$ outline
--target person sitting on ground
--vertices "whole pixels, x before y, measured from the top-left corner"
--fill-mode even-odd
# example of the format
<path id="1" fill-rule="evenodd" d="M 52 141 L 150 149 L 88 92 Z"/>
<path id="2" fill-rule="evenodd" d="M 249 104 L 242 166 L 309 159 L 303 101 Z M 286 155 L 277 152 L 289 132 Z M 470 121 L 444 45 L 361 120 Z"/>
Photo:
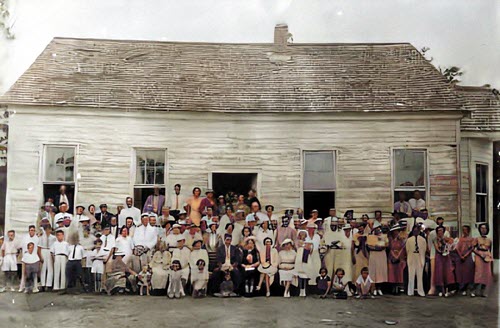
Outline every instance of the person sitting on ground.
<path id="1" fill-rule="evenodd" d="M 331 279 L 329 275 L 328 277 L 328 270 L 324 267 L 322 267 L 319 272 L 319 276 L 315 278 L 317 279 L 316 280 L 318 295 L 320 295 L 320 298 L 326 298 L 328 295 L 331 289 Z"/>
<path id="2" fill-rule="evenodd" d="M 224 274 L 224 280 L 220 285 L 220 292 L 218 293 L 214 293 L 214 296 L 219 297 L 235 297 L 239 296 L 234 292 L 234 285 L 231 278 L 231 274 L 230 271 L 225 271 Z"/>
<path id="3" fill-rule="evenodd" d="M 356 298 L 366 298 L 369 296 L 372 298 L 374 298 L 373 292 L 375 287 L 374 282 L 370 277 L 369 275 L 369 271 L 368 267 L 364 267 L 363 269 L 362 267 L 361 273 L 357 280 L 356 279 L 357 294 Z"/>

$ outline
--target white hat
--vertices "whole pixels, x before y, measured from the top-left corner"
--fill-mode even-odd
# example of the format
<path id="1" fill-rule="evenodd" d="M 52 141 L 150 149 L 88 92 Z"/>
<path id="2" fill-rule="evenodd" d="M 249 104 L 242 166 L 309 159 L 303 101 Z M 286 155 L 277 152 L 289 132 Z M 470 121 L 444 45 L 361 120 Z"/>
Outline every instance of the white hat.
<path id="1" fill-rule="evenodd" d="M 125 256 L 125 253 L 121 251 L 118 251 L 113 254 L 116 256 Z"/>
<path id="2" fill-rule="evenodd" d="M 292 244 L 293 244 L 293 242 L 290 238 L 286 238 L 286 239 L 282 241 L 281 246 L 283 246 L 289 243 Z"/>
<path id="3" fill-rule="evenodd" d="M 142 213 L 141 215 L 141 219 L 143 217 L 149 217 L 149 213 Z"/>
<path id="4" fill-rule="evenodd" d="M 56 222 L 57 223 L 63 222 L 64 221 L 64 217 L 62 216 L 58 218 Z"/>
<path id="5" fill-rule="evenodd" d="M 179 234 L 176 240 L 177 240 L 177 242 L 181 241 L 186 239 L 184 235 L 183 234 Z"/>
<path id="6" fill-rule="evenodd" d="M 91 221 L 89 220 L 91 219 L 86 216 L 82 215 L 81 217 L 80 215 L 79 222 Z"/>
<path id="7" fill-rule="evenodd" d="M 352 229 L 351 225 L 350 224 L 346 224 L 341 228 L 344 230 Z"/>
<path id="8" fill-rule="evenodd" d="M 182 226 L 180 224 L 176 223 L 172 225 L 172 229 L 177 228 L 181 228 Z"/>
<path id="9" fill-rule="evenodd" d="M 415 220 L 415 223 L 418 224 L 424 224 L 425 220 L 423 218 L 419 217 L 418 216 Z"/>
<path id="10" fill-rule="evenodd" d="M 236 214 L 241 213 L 245 213 L 245 211 L 241 209 L 239 209 L 235 212 Z"/>
<path id="11" fill-rule="evenodd" d="M 215 224 L 216 226 L 217 224 L 217 222 L 210 220 L 208 221 L 207 222 L 207 226 L 210 227 L 210 226 Z"/>
<path id="12" fill-rule="evenodd" d="M 179 220 L 178 223 L 180 225 L 187 225 L 187 224 L 186 220 Z"/>
<path id="13" fill-rule="evenodd" d="M 154 217 L 157 218 L 158 217 L 156 213 L 152 212 L 151 213 L 150 212 L 148 216 L 150 217 Z"/>
<path id="14" fill-rule="evenodd" d="M 262 222 L 260 223 L 265 222 L 269 222 L 270 221 L 268 217 L 266 216 L 258 221 Z"/>
<path id="15" fill-rule="evenodd" d="M 248 222 L 255 222 L 255 219 L 253 215 L 249 215 L 249 217 L 248 215 L 245 221 Z"/>
<path id="16" fill-rule="evenodd" d="M 306 227 L 307 229 L 312 228 L 317 229 L 317 225 L 314 223 L 308 223 Z"/>
<path id="17" fill-rule="evenodd" d="M 425 227 L 426 228 L 434 230 L 438 227 L 437 226 L 436 222 L 431 219 L 425 219 L 423 223 Z"/>

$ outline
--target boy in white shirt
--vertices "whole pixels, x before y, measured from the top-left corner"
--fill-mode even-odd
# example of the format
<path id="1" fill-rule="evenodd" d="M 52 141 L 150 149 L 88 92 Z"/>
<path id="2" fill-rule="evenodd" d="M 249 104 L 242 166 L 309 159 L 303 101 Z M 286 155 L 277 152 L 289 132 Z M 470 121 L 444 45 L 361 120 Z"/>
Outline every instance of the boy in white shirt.
<path id="1" fill-rule="evenodd" d="M 33 290 L 34 282 L 36 282 L 37 278 L 40 268 L 40 259 L 38 255 L 35 251 L 35 245 L 33 242 L 29 242 L 27 246 L 27 251 L 23 255 L 21 260 L 23 264 L 24 270 L 23 274 L 25 278 L 25 288 L 24 293 L 31 293 Z"/>
<path id="2" fill-rule="evenodd" d="M 51 253 L 53 257 L 54 267 L 54 278 L 53 291 L 61 290 L 66 288 L 66 267 L 69 249 L 69 244 L 65 240 L 65 235 L 64 230 L 58 229 L 56 232 L 56 240 L 53 244 L 51 248 Z"/>
<path id="3" fill-rule="evenodd" d="M 360 275 L 356 281 L 356 285 L 358 293 L 359 294 L 355 297 L 358 298 L 366 298 L 370 295 L 371 298 L 374 298 L 373 294 L 374 286 L 374 282 L 369 275 L 369 271 L 367 267 L 363 267 Z"/>

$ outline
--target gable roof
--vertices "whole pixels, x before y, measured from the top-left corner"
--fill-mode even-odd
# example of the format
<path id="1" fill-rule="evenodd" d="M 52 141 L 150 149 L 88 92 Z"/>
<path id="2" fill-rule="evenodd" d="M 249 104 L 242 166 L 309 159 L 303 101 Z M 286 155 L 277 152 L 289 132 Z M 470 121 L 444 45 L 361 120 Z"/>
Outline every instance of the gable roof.
<path id="1" fill-rule="evenodd" d="M 0 99 L 0 103 L 46 106 L 109 108 L 124 109 L 209 111 L 236 112 L 310 112 L 458 110 L 461 106 L 454 89 L 438 71 L 411 45 L 406 43 L 388 44 L 290 44 L 280 47 L 273 44 L 242 44 L 196 43 L 54 38 L 33 64 Z"/>
<path id="2" fill-rule="evenodd" d="M 478 132 L 493 131 L 500 131 L 500 96 L 496 90 L 487 87 L 455 86 L 464 104 L 464 109 L 469 110 L 473 110 L 469 117 L 464 117 L 461 122 L 461 130 L 466 131 L 474 131 Z"/>

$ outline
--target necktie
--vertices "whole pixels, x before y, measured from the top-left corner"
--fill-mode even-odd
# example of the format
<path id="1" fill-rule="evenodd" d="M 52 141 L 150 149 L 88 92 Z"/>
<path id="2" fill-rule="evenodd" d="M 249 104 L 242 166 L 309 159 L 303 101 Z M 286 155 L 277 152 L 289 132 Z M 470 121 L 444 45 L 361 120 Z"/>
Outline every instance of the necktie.
<path id="1" fill-rule="evenodd" d="M 77 245 L 74 245 L 73 257 L 72 255 L 73 259 L 72 257 L 73 261 L 75 259 L 76 249 Z"/>
<path id="2" fill-rule="evenodd" d="M 108 239 L 106 235 L 105 238 L 106 236 L 105 241 L 104 247 L 106 250 L 107 244 L 107 239 Z"/>
<path id="3" fill-rule="evenodd" d="M 178 208 L 178 195 L 176 195 L 176 203 L 175 210 L 179 209 Z"/>

